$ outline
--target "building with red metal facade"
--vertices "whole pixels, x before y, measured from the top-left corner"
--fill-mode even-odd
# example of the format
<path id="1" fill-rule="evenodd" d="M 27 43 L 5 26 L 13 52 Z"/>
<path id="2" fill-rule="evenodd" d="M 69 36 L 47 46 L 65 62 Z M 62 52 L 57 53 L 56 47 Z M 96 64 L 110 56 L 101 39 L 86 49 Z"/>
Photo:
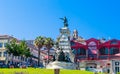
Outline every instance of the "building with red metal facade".
<path id="1" fill-rule="evenodd" d="M 120 40 L 114 39 L 106 41 L 102 43 L 100 40 L 94 38 L 90 38 L 92 39 L 85 40 L 84 44 L 80 43 L 79 41 L 73 40 L 71 42 L 71 47 L 73 51 L 74 54 L 75 52 L 75 59 L 84 60 L 107 60 L 116 59 L 120 59 Z"/>
<path id="2" fill-rule="evenodd" d="M 86 40 L 80 37 L 78 37 L 78 32 L 75 30 L 73 34 L 73 36 L 71 40 L 71 47 L 72 51 L 75 55 L 75 62 L 78 62 L 82 64 L 82 67 L 84 63 L 84 67 L 97 68 L 109 68 L 110 71 L 111 64 L 111 60 L 115 60 L 118 59 L 116 60 L 120 59 L 120 40 L 114 39 L 109 40 L 101 39 L 89 38 L 91 39 Z"/>

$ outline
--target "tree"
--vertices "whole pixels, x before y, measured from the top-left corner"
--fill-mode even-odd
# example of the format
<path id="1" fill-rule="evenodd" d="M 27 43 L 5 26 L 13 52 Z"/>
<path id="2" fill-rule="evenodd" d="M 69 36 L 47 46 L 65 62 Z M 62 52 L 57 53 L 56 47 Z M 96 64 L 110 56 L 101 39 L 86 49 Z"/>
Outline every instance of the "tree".
<path id="1" fill-rule="evenodd" d="M 53 47 L 54 43 L 53 39 L 52 39 L 48 37 L 48 38 L 45 39 L 45 43 L 44 43 L 46 47 L 48 50 L 48 64 L 49 62 L 49 57 L 50 49 Z"/>
<path id="2" fill-rule="evenodd" d="M 22 40 L 19 44 L 19 53 L 21 57 L 27 57 L 25 58 L 31 57 L 30 49 L 29 49 L 25 40 Z"/>
<path id="3" fill-rule="evenodd" d="M 27 58 L 32 56 L 30 52 L 30 49 L 26 49 L 24 52 L 24 53 Z"/>
<path id="4" fill-rule="evenodd" d="M 37 37 L 36 38 L 34 42 L 35 45 L 38 49 L 38 67 L 40 64 L 40 55 L 41 51 L 40 53 L 41 50 L 40 50 L 43 46 L 45 41 L 45 37 L 39 36 Z"/>
<path id="5" fill-rule="evenodd" d="M 9 55 L 13 55 L 12 58 L 12 63 L 13 61 L 13 56 L 19 56 L 19 48 L 17 42 L 17 40 L 16 39 L 12 39 L 9 43 L 6 44 L 7 51 Z M 7 56 L 7 58 L 8 58 L 8 57 Z"/>
<path id="6" fill-rule="evenodd" d="M 20 41 L 20 43 L 18 43 L 16 39 L 12 39 L 9 43 L 6 44 L 6 48 L 9 49 L 7 51 L 9 55 L 17 56 L 21 56 L 21 57 L 25 56 L 26 57 L 30 57 L 31 55 L 30 51 L 25 41 L 25 40 Z M 13 58 L 12 56 L 12 60 L 13 62 Z"/>

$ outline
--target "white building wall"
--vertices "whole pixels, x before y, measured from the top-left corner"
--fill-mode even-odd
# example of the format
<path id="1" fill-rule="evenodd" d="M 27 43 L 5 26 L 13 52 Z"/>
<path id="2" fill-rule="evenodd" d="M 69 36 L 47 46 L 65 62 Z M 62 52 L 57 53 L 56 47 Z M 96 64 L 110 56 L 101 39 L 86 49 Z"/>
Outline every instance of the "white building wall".
<path id="1" fill-rule="evenodd" d="M 117 72 L 120 72 L 120 60 L 111 60 L 112 65 L 111 69 L 114 74 L 117 74 Z"/>

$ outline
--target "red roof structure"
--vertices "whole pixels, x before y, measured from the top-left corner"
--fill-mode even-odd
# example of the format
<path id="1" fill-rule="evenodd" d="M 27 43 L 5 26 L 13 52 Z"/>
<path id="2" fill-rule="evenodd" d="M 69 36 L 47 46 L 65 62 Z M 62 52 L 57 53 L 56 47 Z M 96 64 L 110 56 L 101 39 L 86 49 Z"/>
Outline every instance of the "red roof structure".
<path id="1" fill-rule="evenodd" d="M 76 40 L 71 40 L 71 47 L 73 51 L 74 55 L 75 53 L 75 58 L 81 60 L 87 59 L 88 60 L 107 60 L 116 59 L 120 59 L 120 56 L 117 55 L 120 55 L 120 40 L 115 39 L 107 40 L 109 41 L 100 42 L 102 41 L 94 38 L 89 38 L 91 39 L 85 40 L 85 44 L 83 44 Z M 91 58 L 93 59 L 90 59 Z"/>

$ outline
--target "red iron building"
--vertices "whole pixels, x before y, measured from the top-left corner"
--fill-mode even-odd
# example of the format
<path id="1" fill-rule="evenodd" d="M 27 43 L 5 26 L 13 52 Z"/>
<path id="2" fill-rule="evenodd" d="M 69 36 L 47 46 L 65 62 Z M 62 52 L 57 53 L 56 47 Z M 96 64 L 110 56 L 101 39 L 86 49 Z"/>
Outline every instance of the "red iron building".
<path id="1" fill-rule="evenodd" d="M 73 52 L 75 55 L 75 59 L 84 60 L 109 60 L 116 59 L 120 59 L 120 40 L 114 39 L 106 41 L 102 43 L 101 40 L 96 39 L 94 38 L 90 38 L 92 39 L 85 40 L 84 44 L 80 43 L 80 42 L 75 40 L 71 40 L 71 47 L 73 51 Z"/>
<path id="2" fill-rule="evenodd" d="M 111 66 L 111 62 L 109 61 L 113 60 L 120 59 L 120 40 L 115 39 L 107 40 L 103 39 L 99 39 L 91 38 L 87 40 L 85 40 L 81 37 L 78 37 L 78 33 L 77 30 L 74 30 L 72 39 L 71 40 L 71 47 L 72 51 L 75 55 L 75 62 L 78 62 L 83 64 L 81 65 L 85 64 L 84 68 L 85 67 L 96 68 L 106 68 L 104 67 L 108 68 L 106 67 Z"/>

